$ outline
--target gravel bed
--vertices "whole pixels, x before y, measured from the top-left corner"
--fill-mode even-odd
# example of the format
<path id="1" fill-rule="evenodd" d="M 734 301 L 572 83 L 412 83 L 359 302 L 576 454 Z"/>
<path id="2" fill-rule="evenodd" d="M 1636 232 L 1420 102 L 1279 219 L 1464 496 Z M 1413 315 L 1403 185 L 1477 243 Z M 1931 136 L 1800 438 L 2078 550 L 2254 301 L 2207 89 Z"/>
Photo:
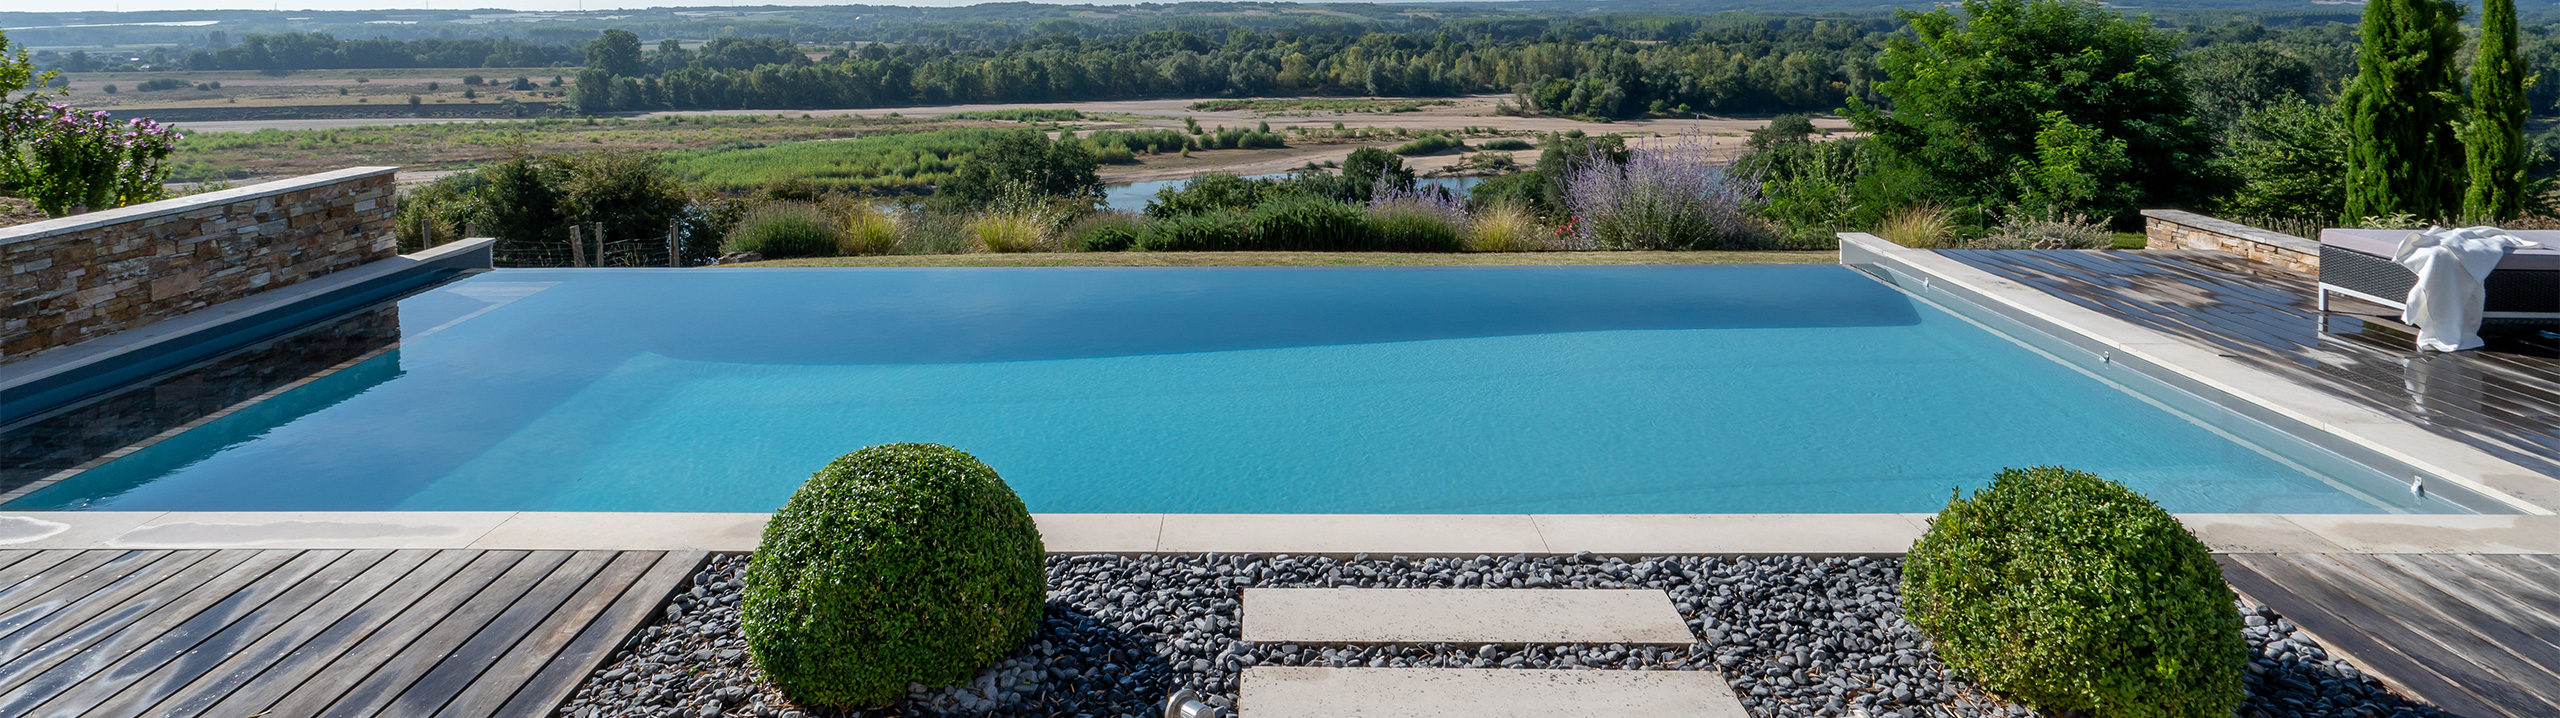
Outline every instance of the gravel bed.
<path id="1" fill-rule="evenodd" d="M 1243 667 L 1262 665 L 1664 670 L 1719 670 L 1759 718 L 1865 715 L 1871 718 L 2027 716 L 2033 713 L 1970 687 L 1935 659 L 1928 642 L 1899 617 L 1897 559 L 1655 557 L 1636 561 L 1591 556 L 1439 558 L 1212 555 L 1050 557 L 1050 600 L 1038 636 L 963 686 L 932 691 L 919 686 L 895 706 L 877 711 L 844 712 L 796 708 L 753 669 L 737 627 L 737 605 L 746 556 L 717 556 L 654 622 L 632 637 L 561 709 L 569 718 L 648 717 L 1027 716 L 1155 718 L 1166 694 L 1187 686 L 1231 713 Z M 1516 588 L 1658 588 L 1666 590 L 1701 641 L 1684 648 L 1613 645 L 1468 645 L 1358 646 L 1238 642 L 1240 593 L 1243 587 Z M 2247 638 L 2256 653 L 2248 678 L 2253 695 L 2240 714 L 2250 718 L 2304 718 L 2441 715 L 2391 695 L 2264 607 L 2243 605 Z"/>

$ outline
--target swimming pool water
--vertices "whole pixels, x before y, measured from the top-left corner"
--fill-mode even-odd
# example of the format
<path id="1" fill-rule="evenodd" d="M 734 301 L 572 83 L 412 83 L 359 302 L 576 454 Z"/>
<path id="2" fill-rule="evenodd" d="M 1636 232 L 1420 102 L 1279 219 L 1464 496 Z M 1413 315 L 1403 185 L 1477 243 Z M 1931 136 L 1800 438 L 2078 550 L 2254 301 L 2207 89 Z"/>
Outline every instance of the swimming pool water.
<path id="1" fill-rule="evenodd" d="M 1249 269 L 501 270 L 475 275 L 398 301 L 399 348 L 20 498 L 9 509 L 770 511 L 829 459 L 862 446 L 907 441 L 946 443 L 978 455 L 1040 512 L 1512 513 L 1926 512 L 2005 467 L 2064 464 L 2123 482 L 2182 512 L 2370 512 L 2396 509 L 2170 412 L 1841 266 Z"/>

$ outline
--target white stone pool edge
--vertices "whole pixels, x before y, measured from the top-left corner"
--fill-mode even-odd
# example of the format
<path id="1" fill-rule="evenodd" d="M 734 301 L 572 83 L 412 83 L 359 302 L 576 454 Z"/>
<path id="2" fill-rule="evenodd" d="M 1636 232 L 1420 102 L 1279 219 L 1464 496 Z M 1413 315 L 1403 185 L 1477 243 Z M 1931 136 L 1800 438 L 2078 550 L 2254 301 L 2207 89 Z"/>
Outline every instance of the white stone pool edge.
<path id="1" fill-rule="evenodd" d="M 1035 514 L 1047 551 L 1058 554 L 1222 553 L 1445 556 L 1530 554 L 1890 556 L 1902 554 L 1927 526 L 1928 514 L 1375 515 L 1197 514 Z M 0 512 L 0 549 L 192 549 L 247 548 L 750 551 L 756 546 L 769 515 L 757 513 L 465 512 Z M 2215 551 L 2229 553 L 2437 553 L 2560 554 L 2560 515 L 2183 514 L 2178 517 Z"/>

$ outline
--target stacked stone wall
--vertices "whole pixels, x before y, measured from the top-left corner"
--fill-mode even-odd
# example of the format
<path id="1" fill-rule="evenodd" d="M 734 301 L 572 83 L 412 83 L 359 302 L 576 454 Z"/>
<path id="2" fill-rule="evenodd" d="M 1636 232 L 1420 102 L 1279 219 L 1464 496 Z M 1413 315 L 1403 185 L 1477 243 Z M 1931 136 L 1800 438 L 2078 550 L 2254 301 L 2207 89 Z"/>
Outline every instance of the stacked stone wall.
<path id="1" fill-rule="evenodd" d="M 117 332 L 129 330 L 218 304 L 395 256 L 393 167 L 355 168 L 0 229 L 0 267 L 8 268 L 8 301 L 0 310 L 0 365 Z"/>
<path id="2" fill-rule="evenodd" d="M 2146 229 L 2146 249 L 2206 249 L 2223 251 L 2263 263 L 2317 276 L 2319 268 L 2319 244 L 2314 240 L 2256 228 L 2189 212 L 2170 210 L 2144 210 Z"/>

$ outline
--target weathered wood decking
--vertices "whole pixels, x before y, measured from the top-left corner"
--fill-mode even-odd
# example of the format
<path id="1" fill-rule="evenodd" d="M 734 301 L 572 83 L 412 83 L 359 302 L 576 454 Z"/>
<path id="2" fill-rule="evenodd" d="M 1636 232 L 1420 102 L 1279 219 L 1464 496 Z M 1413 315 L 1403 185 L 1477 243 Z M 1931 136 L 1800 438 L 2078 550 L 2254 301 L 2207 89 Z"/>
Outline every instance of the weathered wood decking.
<path id="1" fill-rule="evenodd" d="M 1946 256 L 2084 306 L 2211 348 L 2232 358 L 2468 444 L 2544 475 L 2560 478 L 2560 336 L 2528 330 L 2493 334 L 2487 349 L 2450 354 L 2416 352 L 2413 336 L 2380 306 L 2339 297 L 2326 316 L 2316 310 L 2314 278 L 2213 251 L 1946 250 Z"/>
<path id="2" fill-rule="evenodd" d="M 2398 691 L 2465 718 L 2542 718 L 2560 714 L 2560 557 L 2509 555 L 2232 554 L 2218 557 L 2233 588 L 2266 605 Z"/>
<path id="3" fill-rule="evenodd" d="M 544 716 L 703 563 L 702 552 L 409 550 L 0 550 L 0 716 L 155 716 Z"/>

